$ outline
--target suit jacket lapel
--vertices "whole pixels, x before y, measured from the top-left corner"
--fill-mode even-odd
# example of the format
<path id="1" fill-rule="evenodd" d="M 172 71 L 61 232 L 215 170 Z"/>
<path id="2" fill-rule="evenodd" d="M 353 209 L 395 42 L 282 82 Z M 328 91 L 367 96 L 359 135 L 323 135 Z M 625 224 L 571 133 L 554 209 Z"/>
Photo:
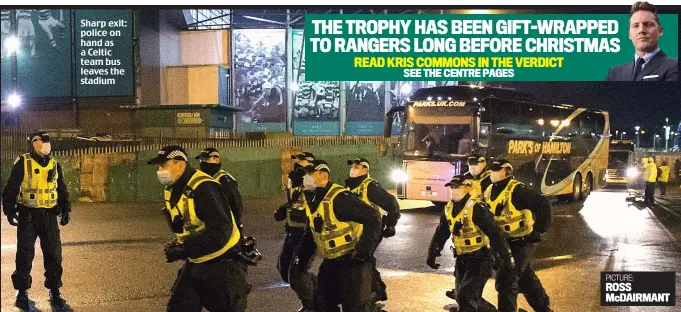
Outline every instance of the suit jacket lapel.
<path id="1" fill-rule="evenodd" d="M 631 62 L 626 64 L 627 65 L 623 67 L 619 73 L 621 76 L 621 78 L 619 77 L 614 77 L 616 82 L 617 81 L 631 81 L 633 74 L 635 62 Z M 619 78 L 621 79 L 617 79 L 618 78 Z"/>
<path id="2" fill-rule="evenodd" d="M 644 67 L 639 75 L 636 80 L 638 81 L 642 81 L 644 77 L 650 74 L 656 69 L 660 66 L 667 57 L 664 53 L 660 50 Z"/>

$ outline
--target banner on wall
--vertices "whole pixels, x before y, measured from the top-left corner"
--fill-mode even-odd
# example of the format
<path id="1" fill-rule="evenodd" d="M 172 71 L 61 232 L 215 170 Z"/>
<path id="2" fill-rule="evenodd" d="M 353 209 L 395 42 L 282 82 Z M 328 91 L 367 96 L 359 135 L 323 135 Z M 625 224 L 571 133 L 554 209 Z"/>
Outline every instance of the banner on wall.
<path id="1" fill-rule="evenodd" d="M 291 31 L 292 36 L 293 54 L 293 83 L 292 83 L 294 98 L 293 105 L 293 131 L 294 135 L 339 135 L 340 131 L 340 121 L 339 117 L 340 105 L 340 83 L 337 81 L 320 81 L 310 82 L 305 80 L 305 60 L 304 49 L 303 30 L 295 29 Z"/>
<path id="2" fill-rule="evenodd" d="M 237 123 L 237 130 L 241 132 L 277 132 L 286 131 L 286 110 L 287 106 L 286 75 L 285 30 L 275 29 L 244 29 L 233 31 L 235 82 L 235 105 L 244 111 L 238 114 Z"/>
<path id="3" fill-rule="evenodd" d="M 346 82 L 346 94 L 347 116 L 346 133 L 350 135 L 381 135 L 383 132 L 383 123 L 386 110 L 385 103 L 385 82 L 381 81 L 353 81 L 351 82 Z"/>
<path id="4" fill-rule="evenodd" d="M 71 55 L 71 19 L 69 10 L 55 9 L 22 9 L 18 10 L 1 10 L 2 45 L 11 34 L 11 11 L 16 12 L 17 37 L 20 42 L 20 47 L 17 53 L 17 90 L 20 95 L 25 98 L 56 97 L 71 97 L 72 66 Z M 2 97 L 5 98 L 12 90 L 12 62 L 7 50 L 3 46 L 1 63 L 2 79 Z"/>

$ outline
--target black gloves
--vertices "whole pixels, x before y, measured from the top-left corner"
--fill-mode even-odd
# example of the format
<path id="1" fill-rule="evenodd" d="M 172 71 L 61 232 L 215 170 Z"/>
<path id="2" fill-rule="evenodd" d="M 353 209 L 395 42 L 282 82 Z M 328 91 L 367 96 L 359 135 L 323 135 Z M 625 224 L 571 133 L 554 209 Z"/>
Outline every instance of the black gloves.
<path id="1" fill-rule="evenodd" d="M 387 226 L 383 229 L 382 234 L 383 238 L 387 238 L 395 236 L 396 232 L 396 231 L 394 226 Z"/>
<path id="2" fill-rule="evenodd" d="M 287 210 L 289 209 L 290 203 L 289 205 L 288 203 L 281 206 L 274 212 L 274 216 L 275 220 L 279 222 L 284 220 L 285 219 L 286 219 Z"/>
<path id="3" fill-rule="evenodd" d="M 7 217 L 9 224 L 13 226 L 17 226 L 18 224 L 18 213 L 15 211 L 7 215 Z"/>
<path id="4" fill-rule="evenodd" d="M 361 264 L 371 259 L 370 258 L 370 257 L 366 255 L 362 254 L 359 254 L 355 251 L 354 251 L 349 261 L 350 262 L 350 266 L 356 266 Z"/>
<path id="5" fill-rule="evenodd" d="M 66 211 L 64 212 L 62 212 L 60 216 L 60 223 L 62 226 L 66 226 L 69 223 L 70 219 L 70 212 Z"/>
<path id="6" fill-rule="evenodd" d="M 176 242 L 171 243 L 165 246 L 164 250 L 166 261 L 167 263 L 171 263 L 178 260 L 185 259 L 187 258 L 185 254 L 184 253 L 184 247 Z"/>
<path id="7" fill-rule="evenodd" d="M 525 237 L 525 242 L 531 244 L 535 244 L 540 242 L 542 238 L 543 233 L 537 232 L 538 231 L 534 231 Z"/>
<path id="8" fill-rule="evenodd" d="M 433 269 L 437 270 L 440 266 L 441 265 L 435 262 L 437 257 L 441 256 L 441 253 L 439 249 L 435 249 L 431 248 L 429 251 L 427 261 L 427 265 Z"/>

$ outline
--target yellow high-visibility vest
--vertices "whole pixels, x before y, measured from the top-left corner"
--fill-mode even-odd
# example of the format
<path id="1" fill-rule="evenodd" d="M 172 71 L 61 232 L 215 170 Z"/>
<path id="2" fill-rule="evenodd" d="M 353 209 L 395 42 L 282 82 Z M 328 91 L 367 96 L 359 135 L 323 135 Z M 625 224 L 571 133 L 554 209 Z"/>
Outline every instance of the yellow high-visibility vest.
<path id="1" fill-rule="evenodd" d="M 495 223 L 500 227 L 507 237 L 522 237 L 530 234 L 533 230 L 534 219 L 532 213 L 526 207 L 522 207 L 519 211 L 512 203 L 513 190 L 522 183 L 516 180 L 511 179 L 504 190 L 499 195 L 495 200 L 491 200 L 491 195 L 492 185 L 489 186 L 485 192 L 485 201 L 489 206 L 494 218 Z"/>
<path id="2" fill-rule="evenodd" d="M 381 216 L 388 214 L 381 207 L 374 203 L 369 200 L 368 195 L 368 187 L 370 183 L 375 180 L 367 176 L 367 178 L 357 187 L 351 190 L 351 192 L 357 195 L 360 200 L 377 210 Z"/>
<path id="3" fill-rule="evenodd" d="M 470 195 L 473 198 L 482 198 L 483 194 L 482 186 L 481 185 L 481 181 L 488 177 L 491 173 L 492 172 L 488 170 L 481 173 L 480 176 L 475 179 L 472 179 L 472 184 L 471 188 Z"/>
<path id="4" fill-rule="evenodd" d="M 470 198 L 466 203 L 463 209 L 455 216 L 453 214 L 454 206 L 451 200 L 445 207 L 445 214 L 447 218 L 450 232 L 452 233 L 452 242 L 458 255 L 471 253 L 489 245 L 489 239 L 473 221 L 473 209 L 475 205 L 479 200 L 475 198 Z M 458 222 L 461 226 L 459 230 L 455 232 L 455 226 Z"/>
<path id="5" fill-rule="evenodd" d="M 36 161 L 31 158 L 29 153 L 23 155 L 24 174 L 20 189 L 19 202 L 22 205 L 31 208 L 52 208 L 56 206 L 58 197 L 57 186 L 58 173 L 56 160 L 52 157 L 48 162 L 47 166 L 43 167 Z M 53 172 L 50 178 L 50 172 Z"/>
<path id="6" fill-rule="evenodd" d="M 198 170 L 192 176 L 187 184 L 188 191 L 183 192 L 180 198 L 175 206 L 171 206 L 171 190 L 167 188 L 164 192 L 164 196 L 166 207 L 173 221 L 179 214 L 183 219 L 183 229 L 182 233 L 175 233 L 178 242 L 182 243 L 186 238 L 201 232 L 205 230 L 205 224 L 196 214 L 194 200 L 192 195 L 200 184 L 205 183 L 218 183 L 210 175 Z M 238 243 L 241 235 L 233 215 L 230 210 L 229 212 L 232 224 L 232 232 L 230 236 L 226 241 L 224 246 L 217 251 L 195 258 L 188 258 L 189 261 L 195 263 L 202 263 L 221 256 Z"/>
<path id="7" fill-rule="evenodd" d="M 348 191 L 348 189 L 334 183 L 323 199 L 314 213 L 311 213 L 309 206 L 306 208 L 315 243 L 317 247 L 318 253 L 328 259 L 333 259 L 341 257 L 354 250 L 357 243 L 363 231 L 363 225 L 355 222 L 346 222 L 340 221 L 336 218 L 333 207 L 333 201 L 337 195 L 344 191 Z M 323 220 L 323 226 L 320 233 L 314 229 L 314 219 L 320 216 Z"/>

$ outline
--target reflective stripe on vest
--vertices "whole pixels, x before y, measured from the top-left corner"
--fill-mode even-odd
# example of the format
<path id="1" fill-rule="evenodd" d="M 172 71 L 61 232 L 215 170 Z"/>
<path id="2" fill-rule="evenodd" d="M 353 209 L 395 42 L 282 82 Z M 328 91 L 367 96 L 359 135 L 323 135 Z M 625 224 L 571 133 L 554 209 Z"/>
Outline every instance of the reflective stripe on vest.
<path id="1" fill-rule="evenodd" d="M 519 210 L 512 203 L 513 190 L 522 183 L 516 180 L 511 179 L 506 187 L 495 200 L 491 200 L 491 195 L 492 185 L 489 186 L 485 192 L 485 200 L 490 207 L 495 222 L 508 237 L 522 237 L 532 233 L 534 221 L 531 211 L 526 208 Z"/>
<path id="2" fill-rule="evenodd" d="M 53 158 L 50 159 L 46 167 L 40 166 L 28 153 L 23 155 L 24 176 L 22 182 L 18 202 L 24 206 L 31 208 L 52 208 L 56 206 L 58 197 L 57 188 L 58 171 L 57 170 L 57 161 Z M 49 181 L 49 173 L 52 169 L 54 174 Z"/>
<path id="3" fill-rule="evenodd" d="M 471 253 L 489 245 L 489 239 L 473 221 L 473 211 L 474 205 L 480 201 L 475 198 L 470 198 L 467 202 L 462 210 L 455 216 L 453 216 L 454 208 L 453 202 L 451 200 L 445 207 L 445 214 L 447 218 L 450 232 L 452 233 L 452 242 L 458 255 Z M 459 231 L 455 231 L 455 226 L 458 222 L 460 225 Z"/>
<path id="4" fill-rule="evenodd" d="M 167 189 L 164 192 L 164 196 L 166 208 L 169 212 L 172 220 L 178 215 L 183 218 L 183 233 L 175 233 L 177 240 L 181 243 L 188 237 L 201 232 L 205 230 L 205 223 L 197 217 L 194 203 L 193 194 L 198 186 L 202 183 L 207 182 L 213 182 L 218 183 L 212 177 L 198 170 L 195 174 L 191 177 L 180 198 L 175 206 L 171 206 L 171 191 Z M 215 258 L 223 254 L 233 247 L 237 244 L 241 236 L 233 215 L 230 210 L 230 217 L 232 224 L 232 232 L 229 238 L 223 247 L 216 251 L 196 258 L 189 258 L 188 260 L 193 263 L 201 263 Z"/>
<path id="5" fill-rule="evenodd" d="M 304 228 L 307 224 L 308 220 L 307 214 L 307 210 L 309 210 L 307 201 L 303 193 L 303 186 L 300 186 L 294 189 L 288 188 L 289 195 L 292 201 L 291 206 L 287 209 L 286 214 L 286 224 L 290 227 Z M 294 202 L 293 197 L 296 191 L 298 191 L 298 197 Z"/>
<path id="6" fill-rule="evenodd" d="M 471 187 L 472 187 L 470 193 L 471 198 L 482 198 L 483 194 L 482 189 L 481 182 L 491 174 L 491 171 L 485 171 L 480 174 L 480 176 L 474 179 L 471 179 L 473 183 Z M 472 172 L 471 175 L 472 177 Z"/>
<path id="7" fill-rule="evenodd" d="M 358 196 L 358 198 L 378 211 L 381 216 L 387 215 L 386 211 L 376 204 L 370 201 L 368 197 L 368 186 L 374 179 L 368 177 L 356 188 L 351 190 L 352 193 Z"/>
<path id="8" fill-rule="evenodd" d="M 310 208 L 306 205 L 306 209 L 310 224 L 313 226 L 315 217 L 321 217 L 323 220 L 323 227 L 321 233 L 314 230 L 312 232 L 317 249 L 326 259 L 332 259 L 340 257 L 355 249 L 355 247 L 362 233 L 363 229 L 363 225 L 353 222 L 343 222 L 338 220 L 335 215 L 333 208 L 333 201 L 337 195 L 344 191 L 348 191 L 348 189 L 334 183 L 323 199 L 314 213 L 311 213 Z"/>

